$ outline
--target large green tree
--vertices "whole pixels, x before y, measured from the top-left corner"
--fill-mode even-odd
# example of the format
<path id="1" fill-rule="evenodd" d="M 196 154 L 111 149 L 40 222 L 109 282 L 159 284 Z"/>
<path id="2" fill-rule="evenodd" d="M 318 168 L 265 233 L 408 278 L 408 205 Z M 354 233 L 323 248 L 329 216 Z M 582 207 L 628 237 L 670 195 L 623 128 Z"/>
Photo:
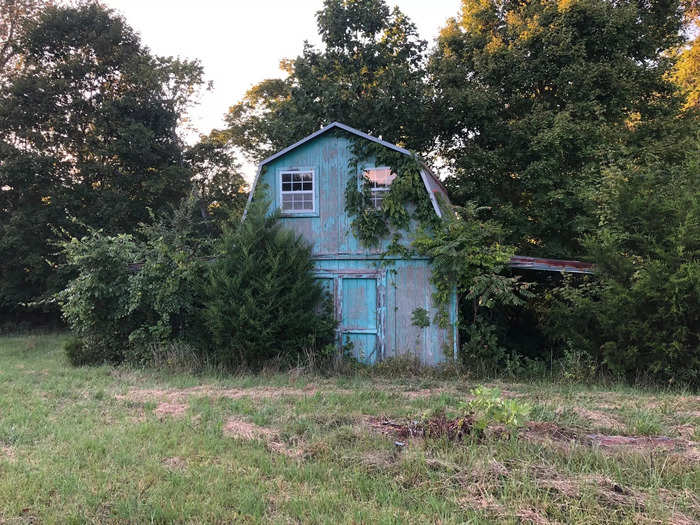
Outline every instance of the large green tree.
<path id="1" fill-rule="evenodd" d="M 241 217 L 248 197 L 247 184 L 241 174 L 240 166 L 225 133 L 219 132 L 215 130 L 208 135 L 200 137 L 200 140 L 185 151 L 184 157 L 192 173 L 194 187 L 200 203 L 200 210 L 203 217 L 208 217 L 219 225 L 232 219 Z"/>
<path id="2" fill-rule="evenodd" d="M 24 21 L 15 47 L 21 50 L 21 66 L 0 93 L 0 275 L 0 311 L 12 311 L 20 303 L 36 299 L 54 290 L 55 269 L 46 262 L 54 251 L 52 245 L 57 227 L 78 233 L 80 223 L 113 232 L 131 231 L 154 212 L 178 202 L 190 189 L 190 171 L 182 156 L 183 146 L 177 132 L 178 120 L 200 82 L 203 72 L 197 63 L 157 57 L 142 45 L 137 35 L 118 14 L 94 2 L 67 7 L 48 6 Z"/>
<path id="3" fill-rule="evenodd" d="M 588 353 L 609 370 L 631 378 L 650 377 L 667 381 L 700 384 L 700 191 L 700 120 L 695 112 L 687 112 L 682 116 L 653 122 L 627 147 L 622 155 L 603 170 L 601 183 L 595 193 L 595 211 L 598 227 L 584 238 L 583 244 L 597 263 L 597 276 L 590 284 L 577 287 L 564 287 L 554 293 L 555 300 L 542 311 L 545 330 L 556 342 Z"/>
<path id="4" fill-rule="evenodd" d="M 256 160 L 288 145 L 333 121 L 339 121 L 418 151 L 430 150 L 432 136 L 424 121 L 427 98 L 424 67 L 426 42 L 419 38 L 415 25 L 397 8 L 390 9 L 384 0 L 325 0 L 323 7 L 317 14 L 318 30 L 322 40 L 321 50 L 306 43 L 302 54 L 294 59 L 281 61 L 281 69 L 287 74 L 285 79 L 268 79 L 252 87 L 243 100 L 232 107 L 227 117 L 227 130 L 231 143 Z"/>
<path id="5" fill-rule="evenodd" d="M 677 1 L 532 0 L 463 0 L 460 14 L 444 27 L 429 67 L 437 94 L 433 125 L 439 136 L 439 151 L 450 167 L 449 187 L 457 203 L 473 200 L 493 207 L 495 216 L 512 232 L 511 240 L 523 254 L 565 257 L 576 257 L 586 255 L 579 239 L 596 226 L 591 195 L 601 181 L 601 167 L 618 155 L 617 151 L 637 125 L 674 110 L 679 100 L 668 76 L 672 63 L 665 51 L 680 44 L 683 13 Z"/>
<path id="6" fill-rule="evenodd" d="M 20 67 L 22 50 L 20 41 L 24 26 L 28 21 L 37 16 L 41 9 L 54 3 L 50 0 L 0 0 L 0 86 L 9 79 L 10 75 Z"/>

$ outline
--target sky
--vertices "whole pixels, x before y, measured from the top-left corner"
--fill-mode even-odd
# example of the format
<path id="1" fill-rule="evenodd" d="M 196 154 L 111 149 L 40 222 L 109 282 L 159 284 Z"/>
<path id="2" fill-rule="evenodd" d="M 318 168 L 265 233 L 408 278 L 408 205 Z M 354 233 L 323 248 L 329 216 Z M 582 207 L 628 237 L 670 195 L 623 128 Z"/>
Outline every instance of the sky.
<path id="1" fill-rule="evenodd" d="M 317 45 L 320 41 L 316 31 L 315 14 L 322 6 L 322 0 L 103 0 L 106 5 L 120 12 L 141 37 L 143 42 L 157 55 L 201 60 L 206 80 L 213 82 L 213 88 L 201 95 L 199 104 L 191 110 L 191 124 L 196 132 L 206 134 L 212 129 L 223 126 L 223 118 L 229 107 L 241 99 L 249 88 L 262 80 L 281 76 L 278 65 L 281 59 L 294 57 L 300 54 L 305 40 Z M 417 26 L 422 38 L 432 43 L 446 19 L 459 13 L 460 0 L 387 0 L 390 6 L 397 5 Z M 254 168 L 246 163 L 243 167 L 246 179 L 250 180 Z"/>

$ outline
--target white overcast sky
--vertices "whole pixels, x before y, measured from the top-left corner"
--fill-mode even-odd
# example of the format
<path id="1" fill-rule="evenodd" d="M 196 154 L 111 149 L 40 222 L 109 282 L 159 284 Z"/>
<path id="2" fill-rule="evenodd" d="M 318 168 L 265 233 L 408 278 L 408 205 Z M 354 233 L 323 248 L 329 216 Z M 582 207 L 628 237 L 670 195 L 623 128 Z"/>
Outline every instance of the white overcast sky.
<path id="1" fill-rule="evenodd" d="M 200 60 L 204 68 L 206 80 L 213 81 L 213 89 L 202 95 L 200 103 L 191 112 L 192 123 L 197 132 L 204 133 L 223 125 L 223 116 L 231 105 L 238 101 L 251 86 L 264 79 L 281 76 L 278 67 L 280 59 L 295 57 L 302 51 L 304 39 L 314 44 L 320 43 L 316 31 L 315 13 L 322 7 L 322 0 L 229 0 L 103 0 L 105 4 L 120 12 L 155 54 Z M 417 26 L 421 37 L 431 44 L 448 17 L 458 14 L 460 0 L 388 0 L 389 5 L 397 5 Z M 250 178 L 250 166 L 245 164 L 246 178 Z"/>

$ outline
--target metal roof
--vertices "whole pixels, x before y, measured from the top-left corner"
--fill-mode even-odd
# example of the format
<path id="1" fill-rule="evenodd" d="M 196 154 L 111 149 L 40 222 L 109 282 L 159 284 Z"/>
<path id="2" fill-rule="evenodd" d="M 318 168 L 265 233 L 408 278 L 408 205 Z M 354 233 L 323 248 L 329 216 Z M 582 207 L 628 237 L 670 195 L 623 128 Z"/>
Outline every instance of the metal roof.
<path id="1" fill-rule="evenodd" d="M 516 255 L 511 258 L 509 265 L 511 268 L 558 272 L 591 274 L 595 273 L 594 265 L 591 263 L 573 260 L 565 260 L 541 258 L 521 256 Z"/>
<path id="2" fill-rule="evenodd" d="M 362 132 L 356 129 L 339 122 L 334 122 L 307 136 L 293 144 L 274 154 L 261 161 L 259 165 L 261 167 L 265 164 L 281 156 L 328 131 L 334 128 L 338 128 L 366 139 L 380 144 L 391 149 L 410 156 L 411 152 L 405 149 Z"/>

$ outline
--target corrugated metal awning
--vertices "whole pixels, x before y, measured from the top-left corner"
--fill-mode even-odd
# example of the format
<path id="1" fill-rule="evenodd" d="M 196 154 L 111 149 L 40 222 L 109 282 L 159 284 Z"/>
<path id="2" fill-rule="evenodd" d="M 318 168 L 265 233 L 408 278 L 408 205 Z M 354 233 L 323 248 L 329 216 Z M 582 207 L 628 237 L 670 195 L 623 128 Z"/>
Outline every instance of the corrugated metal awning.
<path id="1" fill-rule="evenodd" d="M 593 263 L 571 260 L 565 260 L 518 256 L 516 255 L 511 258 L 509 266 L 513 268 L 543 271 L 592 274 L 595 272 Z"/>

